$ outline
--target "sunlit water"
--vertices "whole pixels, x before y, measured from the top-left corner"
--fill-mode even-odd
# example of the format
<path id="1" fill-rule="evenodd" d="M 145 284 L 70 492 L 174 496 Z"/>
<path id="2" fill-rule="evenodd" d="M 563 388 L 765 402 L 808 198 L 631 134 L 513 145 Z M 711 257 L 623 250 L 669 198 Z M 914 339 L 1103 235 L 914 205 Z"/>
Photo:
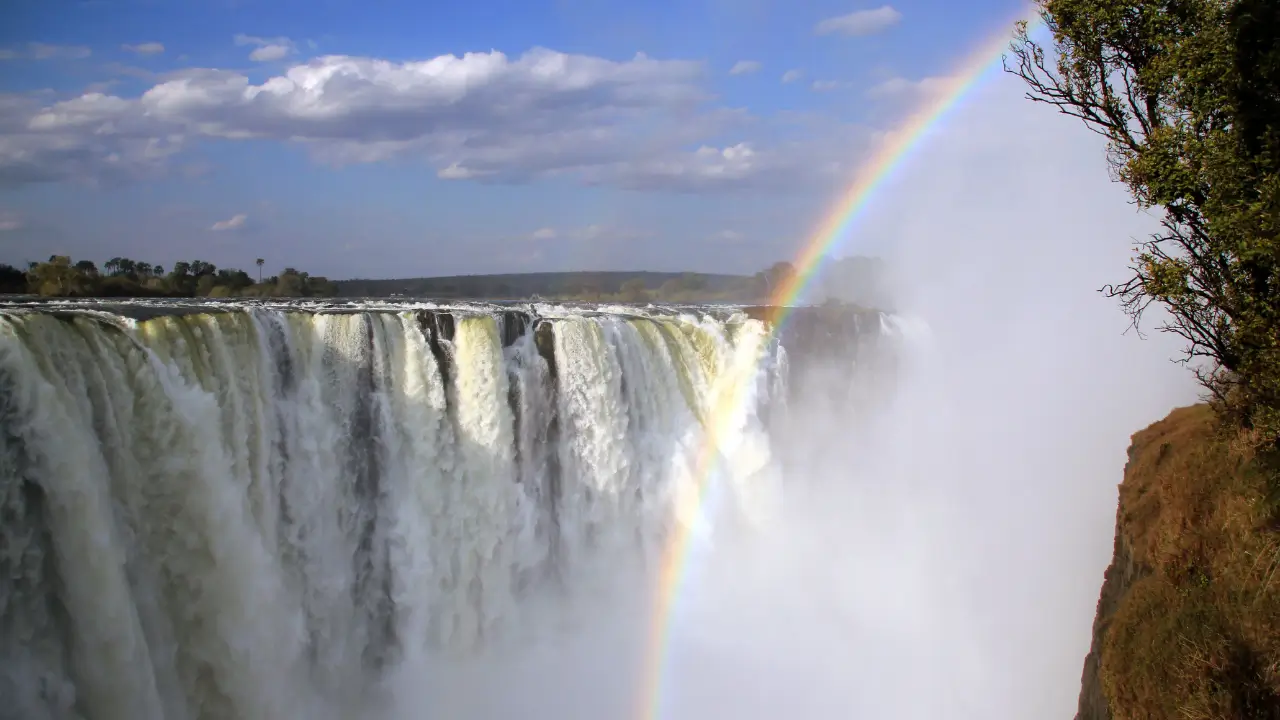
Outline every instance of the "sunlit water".
<path id="1" fill-rule="evenodd" d="M 662 706 L 674 717 L 700 717 L 763 692 L 756 710 L 837 717 L 859 701 L 837 687 L 847 668 L 823 660 L 824 647 L 858 642 L 882 607 L 862 607 L 788 572 L 789 557 L 820 554 L 833 566 L 888 562 L 880 552 L 784 532 L 789 491 L 800 501 L 823 484 L 787 476 L 789 445 L 805 446 L 790 420 L 790 402 L 815 390 L 834 408 L 879 398 L 872 368 L 887 366 L 897 321 L 868 312 L 839 331 L 844 341 L 790 349 L 761 322 L 738 310 L 393 305 L 388 303 L 191 305 L 136 302 L 107 307 L 62 303 L 0 309 L 0 503 L 5 519 L 0 560 L 0 683 L 7 717 L 96 719 L 626 717 L 643 707 L 654 633 L 670 634 Z M 690 565 L 669 627 L 653 616 L 653 581 L 676 523 L 697 523 Z M 717 406 L 728 410 L 706 505 L 688 514 L 707 419 Z M 816 598 L 849 621 L 849 627 L 788 627 L 775 619 L 806 613 Z M 724 373 L 737 362 L 755 371 L 731 389 L 737 402 L 716 404 Z M 766 685 L 736 690 L 743 679 L 763 676 L 806 692 L 771 693 Z M 770 597 L 769 603 L 739 601 L 742 592 Z"/>

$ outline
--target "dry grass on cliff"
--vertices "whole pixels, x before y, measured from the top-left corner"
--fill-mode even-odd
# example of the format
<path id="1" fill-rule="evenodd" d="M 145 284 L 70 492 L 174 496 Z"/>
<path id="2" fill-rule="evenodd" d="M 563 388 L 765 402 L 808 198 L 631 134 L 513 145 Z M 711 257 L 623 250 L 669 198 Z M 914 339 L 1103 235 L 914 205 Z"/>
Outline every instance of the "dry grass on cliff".
<path id="1" fill-rule="evenodd" d="M 1101 660 L 1102 684 L 1117 720 L 1168 718 L 1205 719 L 1280 718 L 1280 510 L 1275 502 L 1273 464 L 1252 457 L 1223 437 L 1208 407 L 1182 408 L 1136 435 L 1120 496 L 1120 537 L 1127 542 L 1141 579 L 1130 588 L 1107 629 Z"/>

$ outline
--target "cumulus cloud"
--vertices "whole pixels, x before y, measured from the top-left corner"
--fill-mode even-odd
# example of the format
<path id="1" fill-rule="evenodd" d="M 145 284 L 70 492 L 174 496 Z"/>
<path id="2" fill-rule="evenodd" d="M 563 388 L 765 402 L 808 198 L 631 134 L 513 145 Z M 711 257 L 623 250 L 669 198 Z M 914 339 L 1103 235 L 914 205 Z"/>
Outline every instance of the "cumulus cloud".
<path id="1" fill-rule="evenodd" d="M 750 143 L 744 142 L 720 148 L 705 145 L 690 153 L 629 163 L 620 168 L 620 174 L 624 184 L 636 187 L 659 185 L 686 184 L 693 187 L 737 180 L 752 174 L 762 160 Z"/>
<path id="2" fill-rule="evenodd" d="M 157 42 L 146 42 L 138 44 L 125 44 L 120 47 L 126 51 L 141 55 L 154 55 L 163 53 L 165 50 L 164 44 Z"/>
<path id="3" fill-rule="evenodd" d="M 204 67 L 170 73 L 136 98 L 98 91 L 52 102 L 28 95 L 0 95 L 0 185 L 56 181 L 116 182 L 165 173 L 172 156 L 198 143 L 252 139 L 284 142 L 306 150 L 318 162 L 335 165 L 387 162 L 418 162 L 434 168 L 440 179 L 493 183 L 530 181 L 542 177 L 565 177 L 587 183 L 661 189 L 665 181 L 678 190 L 729 188 L 823 175 L 832 155 L 823 136 L 798 150 L 772 118 L 755 118 L 744 110 L 712 106 L 702 62 L 654 59 L 641 54 L 623 62 L 536 48 L 514 58 L 495 51 L 404 62 L 332 54 L 297 63 L 257 84 L 241 72 Z M 241 35 L 240 43 L 265 48 L 275 41 Z"/>
<path id="4" fill-rule="evenodd" d="M 249 55 L 249 59 L 258 62 L 267 62 L 281 59 L 288 55 L 291 51 L 289 47 L 285 45 L 270 44 L 258 48 L 252 51 Z"/>
<path id="5" fill-rule="evenodd" d="M 595 169 L 587 176 L 592 182 L 639 190 L 665 190 L 692 193 L 731 189 L 745 186 L 780 191 L 791 191 L 801 187 L 825 187 L 840 181 L 851 173 L 870 136 L 857 129 L 838 127 L 808 138 L 777 141 L 766 147 L 745 141 L 721 147 L 703 145 L 694 150 L 659 154 Z M 831 147 L 841 147 L 843 152 L 833 155 Z"/>
<path id="6" fill-rule="evenodd" d="M 838 34 L 848 36 L 866 36 L 880 33 L 898 24 L 902 18 L 901 13 L 888 4 L 875 9 L 855 11 L 846 15 L 823 19 L 815 25 L 814 32 L 818 35 Z"/>
<path id="7" fill-rule="evenodd" d="M 728 73 L 732 75 L 750 74 L 759 71 L 762 67 L 762 62 L 751 60 L 741 60 L 734 64 Z"/>
<path id="8" fill-rule="evenodd" d="M 944 91 L 952 79 L 945 77 L 927 77 L 916 80 L 912 80 L 901 77 L 893 77 L 879 83 L 868 89 L 867 94 L 870 98 L 883 99 L 905 98 L 916 99 L 921 97 L 935 95 Z"/>
<path id="9" fill-rule="evenodd" d="M 23 223 L 19 216 L 14 213 L 7 211 L 0 211 L 0 232 L 7 232 L 19 230 L 23 227 Z"/>
<path id="10" fill-rule="evenodd" d="M 794 82 L 800 80 L 804 75 L 803 71 L 799 69 L 792 69 L 783 73 L 781 77 L 781 82 L 785 84 Z"/>
<path id="11" fill-rule="evenodd" d="M 535 240 L 546 240 L 555 239 L 558 235 L 557 231 L 554 228 L 546 227 L 534 231 L 531 235 L 531 238 Z"/>
<path id="12" fill-rule="evenodd" d="M 713 235 L 711 239 L 714 242 L 726 244 L 737 244 L 743 241 L 745 237 L 744 234 L 739 231 L 731 229 L 723 229 Z"/>
<path id="13" fill-rule="evenodd" d="M 243 228 L 248 218 L 247 214 L 237 214 L 228 219 L 216 222 L 210 227 L 210 231 L 220 232 L 237 230 Z"/>
<path id="14" fill-rule="evenodd" d="M 8 48 L 0 50 L 0 60 L 9 59 L 23 59 L 46 60 L 62 59 L 69 60 L 83 59 L 88 57 L 92 54 L 90 48 L 83 46 L 66 46 L 32 42 L 19 49 Z"/>
<path id="15" fill-rule="evenodd" d="M 74 181 L 94 184 L 117 182 L 155 176 L 164 171 L 166 161 L 184 147 L 185 138 L 181 132 L 138 113 L 132 101 L 100 93 L 87 93 L 79 97 L 42 107 L 32 96 L 0 95 L 0 187 L 42 182 Z"/>
<path id="16" fill-rule="evenodd" d="M 247 58 L 256 62 L 268 62 L 280 60 L 296 52 L 296 45 L 288 37 L 267 38 L 242 34 L 238 34 L 232 39 L 237 46 L 255 46 Z"/>

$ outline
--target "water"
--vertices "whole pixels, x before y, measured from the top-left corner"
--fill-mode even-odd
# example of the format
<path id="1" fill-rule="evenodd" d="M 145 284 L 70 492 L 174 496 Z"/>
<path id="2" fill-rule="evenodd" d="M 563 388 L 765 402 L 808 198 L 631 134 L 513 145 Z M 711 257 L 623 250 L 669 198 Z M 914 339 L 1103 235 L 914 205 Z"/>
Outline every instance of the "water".
<path id="1" fill-rule="evenodd" d="M 449 709 L 460 688 L 505 664 L 555 663 L 586 636 L 609 646 L 615 662 L 640 662 L 652 579 L 676 524 L 696 524 L 703 544 L 769 524 L 786 485 L 788 402 L 809 386 L 833 404 L 872 403 L 876 385 L 854 382 L 873 355 L 860 349 L 894 323 L 870 313 L 796 323 L 780 340 L 746 309 L 441 306 L 366 302 L 336 304 L 48 303 L 0 308 L 0 695 L 0 717 L 104 719 L 500 717 L 512 710 L 480 709 L 483 687 Z M 741 391 L 724 420 L 708 506 L 689 511 L 707 421 L 726 391 Z M 622 712 L 639 670 L 574 662 L 582 683 L 615 704 L 592 712 Z M 565 705 L 560 717 L 592 717 L 586 703 Z M 729 375 L 734 367 L 751 369 L 743 381 Z"/>

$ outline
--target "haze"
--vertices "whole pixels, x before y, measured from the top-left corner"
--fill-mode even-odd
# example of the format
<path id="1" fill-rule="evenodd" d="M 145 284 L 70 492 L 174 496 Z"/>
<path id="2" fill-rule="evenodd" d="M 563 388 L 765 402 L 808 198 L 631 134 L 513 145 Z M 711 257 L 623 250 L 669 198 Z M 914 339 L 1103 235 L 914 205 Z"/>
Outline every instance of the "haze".
<path id="1" fill-rule="evenodd" d="M 15 262 L 60 251 L 96 259 L 124 254 L 165 262 L 188 256 L 247 267 L 255 253 L 335 277 L 591 268 L 751 272 L 791 253 L 850 175 L 875 127 L 887 127 L 965 52 L 1013 16 L 1017 3 L 903 3 L 892 12 L 824 1 L 804 8 L 760 0 L 638 10 L 572 0 L 539 10 L 441 9 L 438 22 L 391 3 L 341 36 L 342 3 L 321 4 L 329 24 L 251 3 L 201 6 L 188 21 L 208 31 L 178 34 L 171 9 L 145 22 L 136 4 L 76 6 L 76 28 L 52 31 L 53 5 L 23 5 L 0 35 L 10 52 L 0 126 L 0 202 L 5 220 L 0 259 Z M 1115 501 L 1129 435 L 1197 395 L 1172 338 L 1153 332 L 1140 339 L 1099 286 L 1123 278 L 1131 244 L 1154 226 L 1107 177 L 1101 142 L 1073 120 L 1024 100 L 1016 79 L 996 74 L 981 84 L 893 178 L 838 252 L 882 255 L 893 267 L 907 363 L 896 395 L 856 433 L 846 428 L 860 408 L 809 398 L 794 408 L 788 457 L 801 457 L 775 515 L 752 534 L 716 533 L 700 549 L 680 601 L 664 678 L 663 718 L 1044 718 L 1072 716 L 1098 591 L 1111 546 Z M 640 666 L 650 630 L 647 589 L 622 584 L 581 607 L 529 610 L 539 622 L 572 622 L 571 630 L 464 665 L 415 669 L 404 677 L 397 716 L 587 718 L 635 716 L 646 668 Z M 201 83 L 262 83 L 289 73 L 319 72 L 338 63 L 328 52 L 404 59 L 480 50 L 497 44 L 509 57 L 457 60 L 482 90 L 461 90 L 447 113 L 429 102 L 407 114 L 396 96 L 322 120 L 306 114 L 301 97 L 276 104 L 189 99 Z M 538 73 L 515 58 L 537 44 L 611 60 L 568 60 L 589 86 L 575 95 L 529 95 L 535 115 L 518 123 L 487 105 Z M 108 69 L 123 51 L 146 73 Z M 90 20 L 118 10 L 127 21 L 92 29 Z M 371 61 L 342 60 L 366 72 L 392 72 Z M 25 42 L 65 41 L 57 53 Z M 462 142 L 460 127 L 485 129 Z M 77 87 L 120 95 L 77 95 Z"/>

